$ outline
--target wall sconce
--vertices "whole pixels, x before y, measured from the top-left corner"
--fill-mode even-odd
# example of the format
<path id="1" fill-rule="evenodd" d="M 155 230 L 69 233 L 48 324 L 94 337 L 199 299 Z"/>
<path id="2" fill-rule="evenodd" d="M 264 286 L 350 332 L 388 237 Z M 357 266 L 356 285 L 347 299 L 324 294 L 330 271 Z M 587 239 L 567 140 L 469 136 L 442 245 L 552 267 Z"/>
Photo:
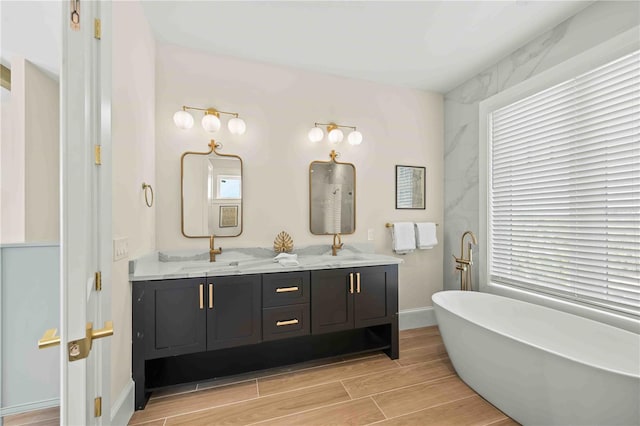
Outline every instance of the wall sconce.
<path id="1" fill-rule="evenodd" d="M 204 111 L 204 115 L 202 119 L 201 124 L 204 130 L 211 133 L 218 131 L 221 127 L 220 114 L 226 114 L 234 116 L 228 121 L 227 126 L 230 132 L 235 135 L 241 135 L 245 133 L 246 129 L 246 125 L 243 119 L 239 118 L 239 113 L 220 111 L 214 108 L 202 108 L 186 106 L 183 106 L 182 109 L 176 112 L 173 117 L 174 122 L 177 127 L 184 130 L 192 128 L 194 123 L 194 117 L 186 110 L 193 110 Z"/>
<path id="2" fill-rule="evenodd" d="M 340 125 L 332 122 L 330 123 L 314 123 L 314 127 L 308 132 L 308 137 L 311 142 L 320 142 L 324 136 L 324 132 L 320 126 L 327 126 L 328 139 L 331 144 L 336 144 L 342 141 L 345 136 L 340 128 L 347 128 L 352 129 L 348 136 L 348 140 L 351 145 L 358 145 L 362 143 L 363 137 L 361 133 L 357 131 L 355 126 Z"/>

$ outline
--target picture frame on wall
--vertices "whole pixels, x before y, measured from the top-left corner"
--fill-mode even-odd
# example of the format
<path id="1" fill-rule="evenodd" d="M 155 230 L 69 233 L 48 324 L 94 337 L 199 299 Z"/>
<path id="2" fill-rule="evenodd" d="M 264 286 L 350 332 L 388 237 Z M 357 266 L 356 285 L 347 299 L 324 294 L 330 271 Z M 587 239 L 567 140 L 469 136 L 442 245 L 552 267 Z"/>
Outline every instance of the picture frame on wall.
<path id="1" fill-rule="evenodd" d="M 234 205 L 228 205 L 226 206 L 220 206 L 219 211 L 219 228 L 230 227 L 238 227 L 238 206 Z"/>
<path id="2" fill-rule="evenodd" d="M 426 167 L 418 166 L 395 165 L 395 179 L 396 209 L 426 209 Z"/>

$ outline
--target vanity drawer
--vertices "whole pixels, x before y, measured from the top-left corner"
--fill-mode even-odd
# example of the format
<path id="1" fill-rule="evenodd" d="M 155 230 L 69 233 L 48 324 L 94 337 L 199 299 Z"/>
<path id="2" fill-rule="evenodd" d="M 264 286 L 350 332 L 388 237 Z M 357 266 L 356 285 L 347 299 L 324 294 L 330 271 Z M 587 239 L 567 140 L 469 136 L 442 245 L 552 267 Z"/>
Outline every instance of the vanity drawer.
<path id="1" fill-rule="evenodd" d="M 263 341 L 275 340 L 285 338 L 302 336 L 310 334 L 309 312 L 309 304 L 303 304 L 272 308 L 267 308 L 263 309 Z"/>
<path id="2" fill-rule="evenodd" d="M 263 274 L 263 307 L 265 308 L 295 304 L 309 303 L 310 299 L 310 274 L 307 270 L 303 272 L 292 272 L 269 274 Z"/>

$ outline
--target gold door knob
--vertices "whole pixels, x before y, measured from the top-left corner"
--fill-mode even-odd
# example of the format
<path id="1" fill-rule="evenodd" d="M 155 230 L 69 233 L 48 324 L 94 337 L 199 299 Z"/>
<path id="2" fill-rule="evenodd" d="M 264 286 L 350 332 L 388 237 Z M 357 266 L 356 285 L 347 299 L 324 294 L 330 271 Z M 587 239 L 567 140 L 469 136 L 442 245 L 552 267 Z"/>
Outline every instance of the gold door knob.
<path id="1" fill-rule="evenodd" d="M 59 345 L 60 343 L 60 336 L 56 336 L 57 330 L 56 328 L 46 330 L 42 338 L 38 340 L 38 348 L 41 349 Z"/>

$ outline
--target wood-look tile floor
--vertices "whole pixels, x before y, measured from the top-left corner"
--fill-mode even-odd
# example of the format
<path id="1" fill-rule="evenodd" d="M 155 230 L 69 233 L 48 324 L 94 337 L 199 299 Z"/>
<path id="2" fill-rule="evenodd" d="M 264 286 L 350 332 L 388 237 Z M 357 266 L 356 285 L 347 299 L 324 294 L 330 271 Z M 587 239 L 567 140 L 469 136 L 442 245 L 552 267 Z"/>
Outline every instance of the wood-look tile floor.
<path id="1" fill-rule="evenodd" d="M 346 357 L 329 361 L 313 362 L 242 375 L 210 382 L 181 386 L 154 393 L 144 410 L 136 411 L 130 421 L 130 425 L 162 426 L 177 425 L 364 425 L 370 424 L 391 425 L 479 425 L 505 426 L 518 424 L 478 395 L 458 378 L 448 358 L 436 326 L 400 331 L 400 359 L 392 360 L 382 353 Z M 12 417 L 5 418 L 5 426 L 28 424 L 43 425 L 51 419 L 36 419 L 31 423 Z"/>

